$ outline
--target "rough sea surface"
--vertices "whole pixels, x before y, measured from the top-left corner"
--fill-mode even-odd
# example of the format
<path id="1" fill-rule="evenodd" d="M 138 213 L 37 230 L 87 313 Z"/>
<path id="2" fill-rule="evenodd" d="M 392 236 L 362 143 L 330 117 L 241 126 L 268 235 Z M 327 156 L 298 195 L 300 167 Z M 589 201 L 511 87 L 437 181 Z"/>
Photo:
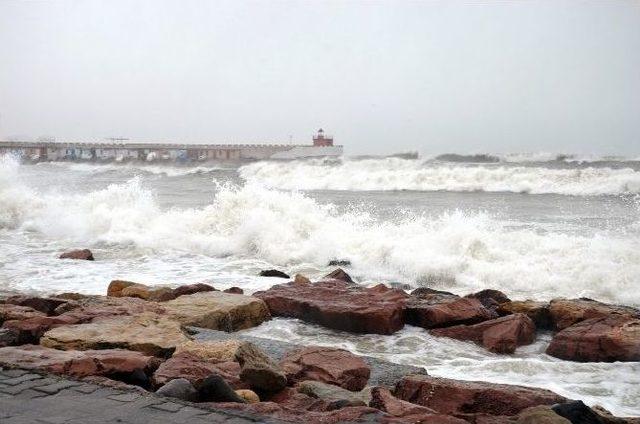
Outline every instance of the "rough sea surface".
<path id="1" fill-rule="evenodd" d="M 543 155 L 504 155 L 495 163 L 444 162 L 432 159 L 372 158 L 348 158 L 192 166 L 140 164 L 41 163 L 24 165 L 9 157 L 0 158 L 0 289 L 50 293 L 70 291 L 105 295 L 108 282 L 117 278 L 152 284 L 183 284 L 206 281 L 220 288 L 240 286 L 250 293 L 283 281 L 256 276 L 260 269 L 276 268 L 317 278 L 332 270 L 327 264 L 332 259 L 349 259 L 353 265 L 345 269 L 361 284 L 399 283 L 414 287 L 427 286 L 463 294 L 486 288 L 500 289 L 514 299 L 568 297 L 589 297 L 601 301 L 640 306 L 640 160 L 618 158 L 557 158 Z M 469 343 L 431 337 L 424 330 L 410 326 L 392 336 L 346 334 L 292 320 L 275 319 L 247 333 L 291 342 L 333 345 L 396 362 L 424 366 L 433 375 L 545 387 L 566 396 L 601 405 L 619 415 L 640 415 L 640 363 L 573 363 L 556 359 L 543 354 L 551 335 L 542 333 L 534 345 L 522 347 L 512 356 L 495 355 Z M 91 248 L 97 260 L 93 262 L 58 260 L 61 251 L 72 248 Z"/>

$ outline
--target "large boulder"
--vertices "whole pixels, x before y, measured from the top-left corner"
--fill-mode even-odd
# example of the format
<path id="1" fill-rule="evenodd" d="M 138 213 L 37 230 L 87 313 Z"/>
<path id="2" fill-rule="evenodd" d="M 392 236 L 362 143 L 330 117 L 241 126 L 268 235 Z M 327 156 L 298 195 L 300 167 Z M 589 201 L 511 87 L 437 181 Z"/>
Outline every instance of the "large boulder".
<path id="1" fill-rule="evenodd" d="M 111 348 L 120 348 L 139 351 L 149 355 L 161 357 L 169 357 L 174 351 L 176 346 L 189 340 L 177 322 L 152 313 L 145 313 L 134 316 L 125 316 L 98 318 L 89 323 L 57 327 L 46 332 L 40 340 L 41 345 L 58 349 L 69 350 L 73 349 L 80 350 Z"/>
<path id="2" fill-rule="evenodd" d="M 407 304 L 405 314 L 405 319 L 408 324 L 430 329 L 433 328 L 446 327 L 463 324 L 474 324 L 498 317 L 495 312 L 486 308 L 478 299 L 472 298 L 460 298 L 450 299 L 442 303 L 435 303 L 414 298 L 411 298 Z"/>
<path id="3" fill-rule="evenodd" d="M 305 395 L 322 400 L 328 405 L 327 409 L 337 409 L 349 406 L 367 406 L 362 393 L 353 392 L 334 385 L 327 384 L 319 381 L 313 381 L 312 380 L 300 382 L 297 386 L 297 390 Z"/>
<path id="4" fill-rule="evenodd" d="M 565 398 L 547 390 L 519 386 L 469 381 L 461 381 L 422 375 L 411 375 L 403 377 L 396 385 L 394 395 L 400 399 L 430 408 L 442 414 L 450 415 L 475 414 L 481 413 L 497 416 L 512 416 L 529 407 L 540 405 L 550 405 L 565 402 Z"/>
<path id="5" fill-rule="evenodd" d="M 530 344 L 535 340 L 536 328 L 532 320 L 526 314 L 514 314 L 473 325 L 462 325 L 451 327 L 431 330 L 430 333 L 435 336 L 452 338 L 460 340 L 467 340 L 483 346 L 488 350 L 495 353 L 513 353 L 518 346 Z"/>
<path id="6" fill-rule="evenodd" d="M 432 304 L 442 303 L 454 300 L 459 298 L 459 296 L 447 291 L 438 290 L 426 287 L 419 287 L 411 292 L 411 297 L 416 298 Z"/>
<path id="7" fill-rule="evenodd" d="M 415 423 L 452 424 L 466 424 L 467 421 L 451 416 L 439 414 L 435 411 L 429 408 L 411 403 L 397 398 L 391 394 L 389 390 L 383 387 L 374 387 L 371 391 L 371 399 L 368 406 L 378 409 L 395 417 L 403 418 L 402 422 Z"/>
<path id="8" fill-rule="evenodd" d="M 549 311 L 555 330 L 562 330 L 581 321 L 589 319 L 605 317 L 612 314 L 623 315 L 636 318 L 640 318 L 640 310 L 631 307 L 612 305 L 585 298 L 579 299 L 555 299 L 550 302 Z"/>
<path id="9" fill-rule="evenodd" d="M 177 346 L 174 355 L 182 354 L 183 353 L 202 360 L 216 363 L 234 361 L 236 352 L 242 343 L 240 340 L 203 341 L 199 340 L 194 340 L 183 343 Z"/>
<path id="10" fill-rule="evenodd" d="M 587 406 L 582 401 L 578 400 L 576 401 L 572 401 L 552 406 L 552 410 L 558 415 L 564 418 L 573 424 L 604 424 L 604 421 L 602 417 Z"/>
<path id="11" fill-rule="evenodd" d="M 608 316 L 584 320 L 562 330 L 555 335 L 545 353 L 561 359 L 584 362 L 640 361 L 640 319 L 625 315 L 612 314 Z"/>
<path id="12" fill-rule="evenodd" d="M 67 303 L 66 299 L 55 298 L 51 297 L 41 297 L 22 295 L 15 295 L 4 300 L 7 304 L 23 306 L 32 308 L 46 315 L 52 315 L 56 309 L 61 305 Z M 2 306 L 0 304 L 0 311 L 2 310 Z"/>
<path id="13" fill-rule="evenodd" d="M 246 403 L 246 401 L 220 376 L 216 374 L 212 374 L 204 379 L 197 387 L 198 391 L 199 399 L 202 402 L 229 402 Z"/>
<path id="14" fill-rule="evenodd" d="M 182 378 L 178 378 L 170 381 L 155 392 L 160 396 L 176 398 L 181 400 L 194 402 L 199 400 L 198 392 L 192 384 L 186 379 Z"/>
<path id="15" fill-rule="evenodd" d="M 195 284 L 182 285 L 174 289 L 174 293 L 175 297 L 177 297 L 185 295 L 189 295 L 202 292 L 217 291 L 214 287 L 204 283 L 193 283 Z"/>
<path id="16" fill-rule="evenodd" d="M 31 307 L 12 304 L 10 303 L 0 303 L 0 325 L 6 321 L 19 320 L 19 321 L 35 317 L 42 317 L 46 315 L 45 313 L 38 311 Z"/>
<path id="17" fill-rule="evenodd" d="M 545 330 L 553 330 L 553 323 L 549 309 L 549 302 L 543 302 L 528 300 L 524 301 L 511 301 L 500 304 L 496 311 L 501 315 L 505 315 L 523 313 L 532 319 L 538 329 Z"/>
<path id="18" fill-rule="evenodd" d="M 62 316 L 43 316 L 45 315 L 19 320 L 13 320 L 4 322 L 3 327 L 13 332 L 17 338 L 17 344 L 38 344 L 40 339 L 44 333 L 52 328 L 73 324 L 77 324 L 78 320 L 72 317 Z"/>
<path id="19" fill-rule="evenodd" d="M 172 380 L 180 378 L 184 378 L 198 388 L 208 376 L 215 374 L 220 376 L 234 389 L 242 389 L 250 387 L 240 379 L 240 365 L 235 361 L 216 362 L 198 357 L 185 352 L 177 353 L 160 365 L 153 375 L 152 382 L 155 387 L 161 386 Z"/>
<path id="20" fill-rule="evenodd" d="M 96 318 L 100 318 L 127 315 L 137 315 L 148 312 L 162 315 L 166 311 L 159 303 L 153 302 L 148 302 L 142 299 L 127 297 L 115 297 L 89 296 L 74 302 L 69 302 L 56 308 L 56 312 L 65 317 L 73 318 L 79 323 L 89 322 Z"/>
<path id="21" fill-rule="evenodd" d="M 177 298 L 172 288 L 161 286 L 154 287 L 141 284 L 135 284 L 126 287 L 121 290 L 120 295 L 123 297 L 134 297 L 150 301 L 163 302 Z"/>
<path id="22" fill-rule="evenodd" d="M 66 351 L 54 349 L 36 345 L 26 345 L 22 346 L 0 348 L 0 365 L 8 367 L 15 367 L 49 373 L 72 376 L 78 378 L 88 376 L 116 376 L 141 370 L 145 373 L 150 373 L 157 367 L 159 362 L 156 358 L 137 352 L 119 349 L 90 350 L 82 351 L 70 350 Z"/>
<path id="23" fill-rule="evenodd" d="M 82 249 L 80 250 L 73 250 L 67 251 L 63 253 L 58 257 L 61 259 L 67 259 L 84 260 L 93 261 L 94 257 L 90 249 Z"/>
<path id="24" fill-rule="evenodd" d="M 319 324 L 330 328 L 358 333 L 392 334 L 403 327 L 403 312 L 405 300 L 407 296 L 403 291 L 387 288 L 382 285 L 371 288 L 367 288 L 337 280 L 319 282 L 312 284 L 297 284 L 292 282 L 276 285 L 265 291 L 258 292 L 253 295 L 264 300 L 274 316 L 293 317 L 305 321 Z"/>
<path id="25" fill-rule="evenodd" d="M 257 326 L 266 320 L 270 319 L 269 311 L 264 301 L 256 297 L 212 291 L 182 296 L 162 304 L 168 317 L 179 322 L 183 325 L 199 327 L 230 332 Z"/>
<path id="26" fill-rule="evenodd" d="M 268 277 L 274 277 L 278 278 L 289 279 L 290 277 L 289 275 L 281 271 L 274 269 L 270 269 L 268 270 L 264 270 L 260 271 L 259 276 Z"/>
<path id="27" fill-rule="evenodd" d="M 518 414 L 515 424 L 571 424 L 571 421 L 559 415 L 550 407 L 541 405 L 525 409 L 525 410 Z"/>
<path id="28" fill-rule="evenodd" d="M 122 290 L 130 286 L 136 285 L 136 283 L 134 282 L 123 280 L 114 280 L 110 282 L 110 283 L 107 289 L 107 296 L 112 297 L 122 297 Z"/>
<path id="29" fill-rule="evenodd" d="M 464 296 L 467 298 L 473 298 L 477 299 L 487 308 L 491 310 L 496 310 L 500 304 L 511 301 L 503 292 L 493 289 L 487 289 Z"/>
<path id="30" fill-rule="evenodd" d="M 313 380 L 335 385 L 351 391 L 360 391 L 365 387 L 369 379 L 371 371 L 370 367 L 362 358 L 342 349 L 328 347 L 310 346 L 287 353 L 280 363 L 290 384 L 306 380 Z"/>
<path id="31" fill-rule="evenodd" d="M 248 384 L 251 388 L 263 392 L 277 392 L 283 389 L 287 383 L 287 379 L 285 373 L 279 365 L 256 346 L 249 342 L 243 342 L 236 351 L 235 358 L 241 366 L 240 379 Z"/>

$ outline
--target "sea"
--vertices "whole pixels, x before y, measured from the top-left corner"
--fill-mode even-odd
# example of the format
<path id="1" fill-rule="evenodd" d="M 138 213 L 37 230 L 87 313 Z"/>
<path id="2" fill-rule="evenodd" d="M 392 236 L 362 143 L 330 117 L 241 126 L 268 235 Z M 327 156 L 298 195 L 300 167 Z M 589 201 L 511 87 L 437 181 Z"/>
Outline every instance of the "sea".
<path id="1" fill-rule="evenodd" d="M 249 293 L 265 289 L 284 280 L 257 276 L 260 270 L 273 268 L 318 279 L 332 270 L 330 260 L 349 260 L 345 270 L 364 287 L 382 283 L 408 290 L 426 286 L 462 295 L 490 287 L 502 291 L 513 299 L 592 298 L 600 301 L 640 307 L 640 158 L 531 154 L 492 155 L 421 157 L 351 157 L 190 166 L 139 163 L 107 164 L 60 162 L 25 164 L 10 156 L 0 157 L 0 291 L 104 294 L 111 279 L 123 279 L 153 285 L 178 285 L 203 282 L 222 289 L 237 285 Z M 542 387 L 605 408 L 618 415 L 640 416 L 640 363 L 577 363 L 556 359 L 544 353 L 552 334 L 541 333 L 534 344 L 519 348 L 514 355 L 496 355 L 470 343 L 432 337 L 424 329 L 408 326 L 394 335 L 357 335 L 331 330 L 292 319 L 277 318 L 246 332 L 251 335 L 303 344 L 338 346 L 360 354 L 423 367 L 433 376 Z M 74 248 L 91 248 L 95 262 L 58 260 L 60 252 Z"/>

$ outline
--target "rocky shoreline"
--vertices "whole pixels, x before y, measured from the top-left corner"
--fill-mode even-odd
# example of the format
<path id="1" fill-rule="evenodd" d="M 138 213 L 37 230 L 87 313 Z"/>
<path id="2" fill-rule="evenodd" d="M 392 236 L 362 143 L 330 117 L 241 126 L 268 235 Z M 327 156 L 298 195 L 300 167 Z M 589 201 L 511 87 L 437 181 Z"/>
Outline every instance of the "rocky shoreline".
<path id="1" fill-rule="evenodd" d="M 511 300 L 501 292 L 489 289 L 463 296 L 423 287 L 410 292 L 382 285 L 366 288 L 354 283 L 345 271 L 338 269 L 316 283 L 298 274 L 293 279 L 281 273 L 288 281 L 248 296 L 239 287 L 221 291 L 203 283 L 176 287 L 151 287 L 126 281 L 112 280 L 105 297 L 65 293 L 43 297 L 16 294 L 0 297 L 0 366 L 55 374 L 84 381 L 175 398 L 220 410 L 238 411 L 287 422 L 333 423 L 344 422 L 430 423 L 638 423 L 638 418 L 616 418 L 599 407 L 589 408 L 578 400 L 571 400 L 544 389 L 431 377 L 426 370 L 358 356 L 337 347 L 300 346 L 249 337 L 236 331 L 258 326 L 272 317 L 290 317 L 334 329 L 358 333 L 391 334 L 408 325 L 421 327 L 435 337 L 447 337 L 474 343 L 494 353 L 509 355 L 522 346 L 533 343 L 539 330 L 555 332 L 546 353 L 564 360 L 588 362 L 640 361 L 640 311 L 630 307 L 606 304 L 588 299 L 555 299 L 549 302 Z"/>

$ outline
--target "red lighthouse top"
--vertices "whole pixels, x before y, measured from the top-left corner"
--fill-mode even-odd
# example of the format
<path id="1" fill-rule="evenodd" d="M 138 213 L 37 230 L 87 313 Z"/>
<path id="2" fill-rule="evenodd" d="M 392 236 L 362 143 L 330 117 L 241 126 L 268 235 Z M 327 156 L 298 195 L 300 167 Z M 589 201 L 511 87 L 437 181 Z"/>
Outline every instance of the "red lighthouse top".
<path id="1" fill-rule="evenodd" d="M 317 135 L 313 136 L 313 145 L 316 146 L 333 146 L 333 137 L 331 136 L 325 136 L 322 128 L 320 128 L 317 133 Z"/>

